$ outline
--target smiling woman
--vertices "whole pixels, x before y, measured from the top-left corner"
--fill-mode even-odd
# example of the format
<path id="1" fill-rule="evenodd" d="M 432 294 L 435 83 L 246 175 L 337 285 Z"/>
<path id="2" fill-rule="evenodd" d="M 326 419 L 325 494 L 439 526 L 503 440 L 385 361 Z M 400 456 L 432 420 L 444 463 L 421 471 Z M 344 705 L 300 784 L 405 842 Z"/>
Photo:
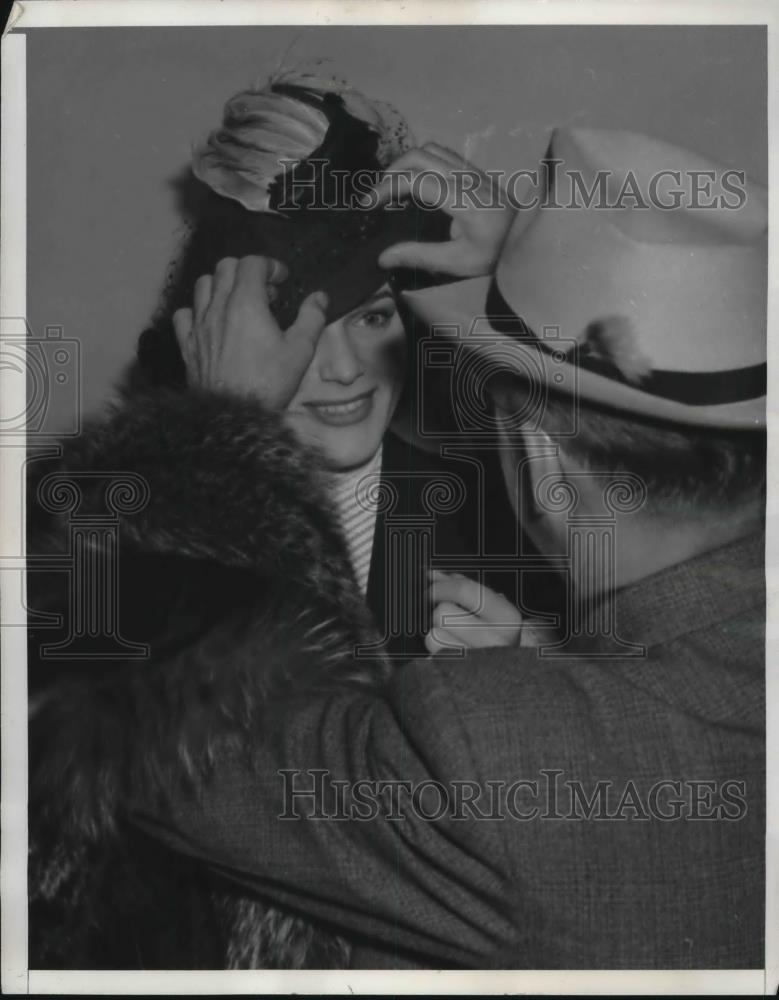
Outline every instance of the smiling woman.
<path id="1" fill-rule="evenodd" d="M 426 380 L 414 368 L 418 340 L 430 333 L 409 308 L 402 293 L 489 273 L 514 214 L 498 181 L 436 142 L 412 149 L 409 129 L 397 112 L 354 91 L 346 82 L 299 72 L 285 74 L 227 101 L 222 124 L 195 153 L 193 172 L 205 190 L 194 233 L 152 338 L 142 340 L 139 357 L 153 379 L 161 357 L 149 347 L 165 345 L 165 322 L 172 309 L 178 347 L 169 352 L 188 382 L 251 394 L 283 410 L 286 424 L 330 471 L 330 497 L 341 524 L 355 577 L 380 631 L 382 651 L 399 662 L 431 652 L 518 641 L 520 616 L 515 604 L 517 579 L 489 570 L 487 552 L 516 553 L 517 525 L 504 491 L 495 452 L 480 448 L 448 458 L 414 434 L 412 412 Z M 444 611 L 430 572 L 437 556 L 479 580 L 454 612 L 480 630 L 441 629 Z M 463 175 L 490 211 L 465 211 L 457 192 Z M 230 338 L 243 342 L 239 359 L 225 365 L 213 361 Z M 254 342 L 270 334 L 276 348 L 257 366 Z M 435 409 L 451 413 L 452 402 L 444 395 L 435 399 Z M 285 384 L 294 369 L 294 386 L 282 393 L 273 383 Z M 310 115 L 316 112 L 318 129 L 312 132 Z"/>
<path id="2" fill-rule="evenodd" d="M 382 447 L 405 381 L 406 334 L 390 289 L 385 285 L 358 307 L 329 325 L 320 334 L 312 361 L 286 411 L 286 421 L 302 442 L 315 448 L 334 475 L 333 497 L 347 543 L 352 566 L 361 592 L 367 594 L 376 536 L 378 493 L 370 487 L 380 480 L 382 469 Z M 386 616 L 376 604 L 376 576 L 374 572 L 373 600 L 375 617 L 386 633 Z"/>
<path id="3" fill-rule="evenodd" d="M 435 159 L 420 164 L 406 124 L 397 112 L 356 92 L 342 81 L 286 72 L 263 87 L 237 94 L 226 103 L 223 122 L 194 153 L 193 174 L 184 186 L 190 210 L 190 235 L 175 265 L 153 327 L 141 337 L 138 354 L 144 383 L 215 386 L 220 381 L 202 371 L 203 364 L 210 368 L 224 332 L 230 302 L 243 293 L 249 311 L 259 295 L 267 297 L 267 310 L 289 341 L 298 325 L 321 314 L 307 311 L 323 291 L 326 295 L 325 313 L 307 364 L 287 398 L 276 400 L 288 427 L 328 470 L 331 501 L 342 528 L 356 580 L 371 609 L 386 651 L 398 661 L 426 653 L 425 638 L 430 628 L 429 564 L 432 539 L 412 538 L 411 525 L 433 525 L 428 500 L 435 483 L 462 498 L 448 510 L 435 511 L 435 554 L 481 556 L 481 513 L 488 461 L 454 463 L 421 451 L 393 433 L 392 424 L 407 379 L 413 319 L 397 298 L 398 290 L 423 287 L 462 273 L 455 261 L 448 267 L 451 221 L 447 212 L 407 200 L 389 210 L 356 205 L 357 188 L 408 157 L 407 167 L 449 171 L 463 162 L 437 146 Z M 391 248 L 422 245 L 436 250 L 435 269 L 395 259 L 389 268 L 379 266 L 379 257 Z M 253 361 L 245 357 L 231 384 L 248 394 L 269 400 L 268 371 L 252 385 Z M 508 505 L 495 500 L 493 524 L 515 530 Z M 409 526 L 403 542 L 388 543 L 388 532 L 403 524 Z M 500 236 L 506 225 L 494 211 L 489 222 Z M 284 338 L 278 340 L 280 368 Z"/>
<path id="4" fill-rule="evenodd" d="M 388 272 L 377 264 L 381 251 L 404 240 L 445 240 L 450 226 L 445 213 L 410 204 L 389 212 L 355 207 L 355 184 L 373 179 L 411 144 L 408 128 L 394 108 L 368 99 L 342 81 L 287 72 L 262 86 L 237 94 L 226 103 L 222 124 L 194 152 L 192 174 L 184 183 L 185 200 L 190 206 L 190 236 L 171 271 L 171 278 L 153 326 L 141 339 L 138 352 L 143 381 L 160 385 L 206 382 L 196 364 L 189 372 L 171 328 L 182 334 L 185 351 L 188 331 L 194 323 L 213 348 L 225 305 L 238 285 L 242 259 L 270 260 L 267 289 L 270 310 L 282 329 L 291 329 L 301 305 L 320 289 L 327 294 L 326 320 L 308 365 L 293 395 L 282 408 L 285 422 L 302 446 L 311 448 L 330 473 L 332 501 L 341 522 L 360 587 L 374 597 L 374 612 L 380 631 L 385 632 L 384 592 L 376 577 L 385 562 L 373 548 L 380 545 L 376 481 L 389 476 L 388 460 L 399 447 L 383 448 L 406 380 L 407 335 L 391 286 L 400 278 L 417 288 L 433 279 L 422 270 Z M 422 652 L 419 606 L 400 627 L 406 638 L 418 632 L 416 651 Z M 246 393 L 263 396 L 261 385 L 245 385 Z M 395 575 L 413 572 L 406 566 Z"/>
<path id="5" fill-rule="evenodd" d="M 405 378 L 405 331 L 389 288 L 382 288 L 356 309 L 325 327 L 319 338 L 314 356 L 295 395 L 287 408 L 287 421 L 302 441 L 317 447 L 331 469 L 348 470 L 369 463 L 380 447 L 397 405 Z"/>

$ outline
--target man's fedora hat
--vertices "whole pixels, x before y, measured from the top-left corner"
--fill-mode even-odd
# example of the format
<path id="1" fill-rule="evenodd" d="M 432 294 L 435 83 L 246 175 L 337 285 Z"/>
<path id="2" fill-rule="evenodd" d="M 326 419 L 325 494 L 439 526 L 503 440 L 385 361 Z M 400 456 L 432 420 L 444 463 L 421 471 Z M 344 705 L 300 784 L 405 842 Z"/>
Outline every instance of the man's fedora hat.
<path id="1" fill-rule="evenodd" d="M 582 129 L 555 130 L 541 175 L 547 182 L 534 209 L 520 210 L 503 247 L 494 277 L 482 277 L 404 294 L 410 307 L 434 330 L 449 328 L 463 344 L 499 359 L 500 366 L 525 378 L 537 378 L 550 390 L 579 394 L 577 398 L 645 418 L 726 429 L 753 429 L 765 426 L 766 386 L 767 194 L 762 186 L 682 148 L 635 133 Z"/>

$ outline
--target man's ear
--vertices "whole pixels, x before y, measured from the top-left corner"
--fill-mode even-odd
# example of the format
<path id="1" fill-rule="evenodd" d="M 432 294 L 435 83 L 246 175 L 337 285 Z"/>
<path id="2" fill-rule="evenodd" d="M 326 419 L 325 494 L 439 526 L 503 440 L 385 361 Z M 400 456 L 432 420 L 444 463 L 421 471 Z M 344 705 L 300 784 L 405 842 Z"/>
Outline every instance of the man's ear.
<path id="1" fill-rule="evenodd" d="M 506 487 L 516 515 L 520 522 L 534 521 L 548 512 L 538 500 L 539 487 L 543 488 L 542 481 L 547 477 L 562 478 L 564 474 L 559 455 L 559 446 L 544 432 L 520 428 L 507 430 L 511 425 L 507 417 L 496 403 L 495 410 L 500 437 L 500 456 Z"/>
<path id="2" fill-rule="evenodd" d="M 544 431 L 528 431 L 525 435 L 525 468 L 523 472 L 525 478 L 526 504 L 530 507 L 529 512 L 533 517 L 548 516 L 555 511 L 548 503 L 544 503 L 544 496 L 553 490 L 553 484 L 565 478 L 565 465 L 562 458 L 559 444 L 551 439 Z"/>

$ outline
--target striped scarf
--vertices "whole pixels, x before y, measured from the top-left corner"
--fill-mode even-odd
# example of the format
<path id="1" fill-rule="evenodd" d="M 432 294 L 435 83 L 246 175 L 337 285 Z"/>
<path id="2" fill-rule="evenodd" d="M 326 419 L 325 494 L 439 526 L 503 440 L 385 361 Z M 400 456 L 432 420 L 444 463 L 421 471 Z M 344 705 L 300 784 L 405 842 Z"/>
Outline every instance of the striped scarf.
<path id="1" fill-rule="evenodd" d="M 362 594 L 366 595 L 369 576 L 375 529 L 378 494 L 376 488 L 381 470 L 382 458 L 381 446 L 369 462 L 355 470 L 334 473 L 332 477 L 332 493 L 341 526 L 345 536 L 353 569 Z"/>

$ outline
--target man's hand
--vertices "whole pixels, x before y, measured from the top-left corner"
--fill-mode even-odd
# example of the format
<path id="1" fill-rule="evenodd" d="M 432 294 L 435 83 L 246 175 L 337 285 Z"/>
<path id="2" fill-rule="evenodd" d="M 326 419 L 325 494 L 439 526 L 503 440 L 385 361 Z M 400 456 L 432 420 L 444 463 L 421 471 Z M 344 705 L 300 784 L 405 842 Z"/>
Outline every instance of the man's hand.
<path id="1" fill-rule="evenodd" d="M 387 249 L 379 257 L 379 265 L 386 268 L 415 267 L 463 278 L 492 274 L 501 248 L 515 215 L 501 186 L 454 152 L 434 143 L 429 143 L 420 148 L 409 150 L 390 165 L 372 193 L 363 199 L 364 204 L 386 205 L 394 200 L 412 197 L 426 206 L 440 208 L 452 217 L 450 240 L 443 243 L 401 243 Z"/>
<path id="2" fill-rule="evenodd" d="M 240 259 L 226 258 L 219 261 L 213 276 L 202 276 L 195 284 L 193 307 L 178 310 L 172 318 L 190 384 L 255 396 L 272 409 L 283 409 L 294 395 L 313 356 L 319 336 L 326 323 L 327 297 L 322 291 L 308 296 L 301 305 L 295 322 L 283 333 L 268 308 L 276 286 L 287 277 L 287 269 L 280 262 L 260 256 L 248 256 Z"/>
<path id="3" fill-rule="evenodd" d="M 434 654 L 455 647 L 473 649 L 494 646 L 508 646 L 519 645 L 522 622 L 520 612 L 503 596 L 462 575 L 431 571 L 431 592 L 433 607 L 433 627 L 424 640 L 429 652 Z"/>

